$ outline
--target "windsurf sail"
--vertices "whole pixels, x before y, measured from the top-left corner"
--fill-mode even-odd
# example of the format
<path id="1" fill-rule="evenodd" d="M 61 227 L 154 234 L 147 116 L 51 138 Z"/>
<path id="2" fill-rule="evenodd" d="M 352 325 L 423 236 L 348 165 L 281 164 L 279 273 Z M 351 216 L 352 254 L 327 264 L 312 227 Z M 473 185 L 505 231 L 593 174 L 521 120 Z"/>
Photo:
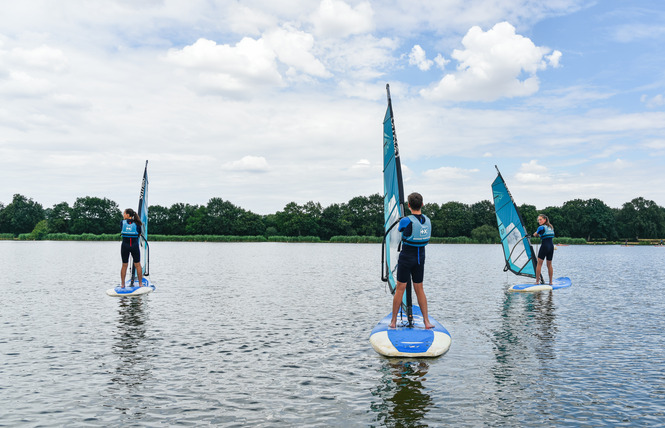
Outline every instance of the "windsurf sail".
<path id="1" fill-rule="evenodd" d="M 142 234 L 139 239 L 139 246 L 143 249 L 142 266 L 142 272 L 143 276 L 149 276 L 149 256 L 148 233 L 148 174 L 147 172 L 148 160 L 146 160 L 142 182 L 137 213 L 139 216 L 142 223 Z M 132 281 L 134 278 L 136 273 L 132 263 Z"/>
<path id="2" fill-rule="evenodd" d="M 404 214 L 404 193 L 400 157 L 395 128 L 389 85 L 386 86 L 388 106 L 383 120 L 383 171 L 384 193 L 384 237 L 382 247 L 382 280 L 387 283 L 393 296 L 396 289 L 396 275 L 398 256 L 401 249 L 401 234 L 397 229 L 397 225 Z M 406 312 L 410 325 L 412 322 L 411 282 L 409 281 L 402 301 L 402 310 Z"/>
<path id="3" fill-rule="evenodd" d="M 492 185 L 493 197 L 495 210 L 505 261 L 504 271 L 509 270 L 517 275 L 525 276 L 535 278 L 536 264 L 537 263 L 534 251 L 524 226 L 524 222 L 501 174 L 497 166 L 495 166 L 498 174 Z"/>

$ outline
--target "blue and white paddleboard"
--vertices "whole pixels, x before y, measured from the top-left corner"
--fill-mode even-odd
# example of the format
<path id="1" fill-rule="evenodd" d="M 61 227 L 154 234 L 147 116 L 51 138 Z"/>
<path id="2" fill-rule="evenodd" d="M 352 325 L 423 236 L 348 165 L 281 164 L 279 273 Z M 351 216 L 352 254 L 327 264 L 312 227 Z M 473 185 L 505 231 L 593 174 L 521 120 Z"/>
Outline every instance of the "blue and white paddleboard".
<path id="1" fill-rule="evenodd" d="M 370 333 L 370 342 L 374 350 L 382 355 L 390 357 L 433 357 L 440 356 L 448 350 L 451 344 L 451 335 L 441 324 L 430 316 L 430 322 L 436 326 L 431 329 L 426 329 L 423 322 L 422 312 L 418 306 L 413 306 L 413 315 L 414 327 L 408 328 L 406 319 L 402 320 L 398 316 L 396 328 L 389 328 L 392 314 L 386 315 Z"/>
<path id="2" fill-rule="evenodd" d="M 553 285 L 545 284 L 535 284 L 531 283 L 527 284 L 521 284 L 515 285 L 509 288 L 509 291 L 522 292 L 533 292 L 555 290 L 557 289 L 570 287 L 572 284 L 571 279 L 567 277 L 560 277 L 553 280 Z"/>
<path id="3" fill-rule="evenodd" d="M 120 287 L 113 288 L 106 291 L 107 295 L 114 297 L 133 297 L 142 295 L 147 294 L 155 290 L 155 286 L 145 277 L 142 278 L 142 287 L 137 286 L 139 281 L 134 281 L 134 287 L 130 286 L 131 280 L 127 280 L 124 288 Z"/>

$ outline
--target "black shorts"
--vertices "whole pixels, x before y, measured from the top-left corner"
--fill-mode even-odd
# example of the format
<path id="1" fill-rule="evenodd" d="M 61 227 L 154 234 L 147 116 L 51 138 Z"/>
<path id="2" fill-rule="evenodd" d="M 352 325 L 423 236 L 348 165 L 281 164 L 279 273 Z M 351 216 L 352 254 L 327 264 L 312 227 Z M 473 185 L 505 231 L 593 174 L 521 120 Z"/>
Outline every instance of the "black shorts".
<path id="1" fill-rule="evenodd" d="M 552 261 L 554 250 L 553 240 L 550 238 L 546 238 L 542 240 L 540 248 L 538 254 L 538 259 L 547 259 L 548 261 Z"/>
<path id="2" fill-rule="evenodd" d="M 140 263 L 140 257 L 139 238 L 132 238 L 127 240 L 123 240 L 121 247 L 121 256 L 123 264 L 129 262 L 130 253 L 133 259 L 133 263 Z"/>
<path id="3" fill-rule="evenodd" d="M 425 255 L 411 252 L 403 252 L 400 253 L 397 266 L 397 282 L 407 283 L 410 277 L 413 283 L 422 283 L 424 278 L 424 271 Z"/>

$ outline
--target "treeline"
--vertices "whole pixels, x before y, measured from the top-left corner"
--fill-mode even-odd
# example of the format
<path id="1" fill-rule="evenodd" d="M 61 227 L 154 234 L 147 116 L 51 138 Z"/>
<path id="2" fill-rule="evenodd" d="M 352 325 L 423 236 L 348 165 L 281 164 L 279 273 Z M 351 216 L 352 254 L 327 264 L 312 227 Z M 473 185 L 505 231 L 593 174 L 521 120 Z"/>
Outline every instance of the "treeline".
<path id="1" fill-rule="evenodd" d="M 383 199 L 378 193 L 370 196 L 357 196 L 346 202 L 322 207 L 320 203 L 310 201 L 302 205 L 292 202 L 274 214 L 260 215 L 244 209 L 220 198 L 212 198 L 206 205 L 174 204 L 168 207 L 153 204 L 149 209 L 150 235 L 264 237 L 268 240 L 272 237 L 310 237 L 326 241 L 343 236 L 354 237 L 355 242 L 371 237 L 380 237 L 383 233 Z M 534 205 L 523 204 L 519 208 L 530 234 L 537 228 L 537 215 L 542 212 L 549 216 L 558 237 L 582 238 L 588 241 L 610 241 L 648 239 L 662 239 L 665 235 L 665 208 L 639 196 L 619 208 L 611 208 L 598 199 L 568 201 L 560 207 L 548 207 L 538 211 Z M 5 205 L 0 203 L 0 237 L 14 237 L 29 233 L 33 239 L 44 239 L 47 235 L 118 234 L 123 213 L 116 203 L 108 199 L 89 196 L 78 198 L 71 207 L 66 201 L 45 209 L 39 203 L 19 194 L 15 194 L 11 203 Z M 423 206 L 423 212 L 432 219 L 434 238 L 469 238 L 476 242 L 498 242 L 498 230 L 492 202 L 485 200 L 470 205 L 458 202 L 430 203 Z"/>

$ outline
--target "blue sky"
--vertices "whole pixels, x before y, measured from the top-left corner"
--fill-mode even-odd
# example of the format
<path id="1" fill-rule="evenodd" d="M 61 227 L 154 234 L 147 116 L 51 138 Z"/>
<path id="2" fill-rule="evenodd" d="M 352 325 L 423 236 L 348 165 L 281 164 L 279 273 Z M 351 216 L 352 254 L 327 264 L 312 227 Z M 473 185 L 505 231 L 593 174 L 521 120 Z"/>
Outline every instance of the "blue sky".
<path id="1" fill-rule="evenodd" d="M 136 205 L 144 160 L 150 159 L 151 204 L 204 203 L 217 196 L 260 214 L 274 213 L 290 202 L 343 203 L 355 196 L 381 193 L 381 124 L 386 107 L 385 84 L 390 82 L 407 192 L 420 191 L 428 202 L 475 202 L 489 198 L 497 164 L 518 204 L 527 203 L 543 208 L 577 198 L 598 198 L 615 208 L 639 195 L 665 206 L 665 175 L 662 170 L 665 153 L 665 5 L 662 1 L 574 0 L 441 0 L 436 2 L 311 0 L 263 1 L 107 1 L 103 14 L 93 2 L 30 0 L 4 5 L 0 26 L 0 202 L 8 204 L 17 192 L 48 206 L 83 196 L 109 197 L 123 208 Z"/>

